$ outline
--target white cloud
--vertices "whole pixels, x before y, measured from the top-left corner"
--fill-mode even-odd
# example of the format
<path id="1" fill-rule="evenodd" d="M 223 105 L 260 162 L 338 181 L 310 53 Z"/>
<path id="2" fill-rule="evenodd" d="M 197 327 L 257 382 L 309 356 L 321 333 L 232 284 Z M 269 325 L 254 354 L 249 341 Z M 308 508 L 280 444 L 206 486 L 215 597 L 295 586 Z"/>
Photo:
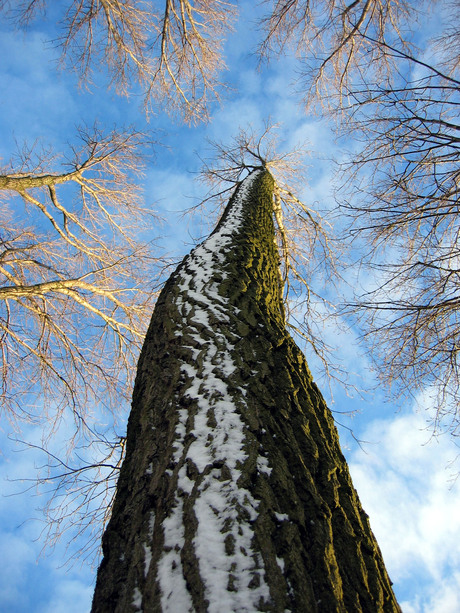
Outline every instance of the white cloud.
<path id="1" fill-rule="evenodd" d="M 460 483 L 452 483 L 452 461 L 458 452 L 450 437 L 430 438 L 423 413 L 413 411 L 390 420 L 373 420 L 361 437 L 375 444 L 366 447 L 367 455 L 360 451 L 354 451 L 349 460 L 353 481 L 364 508 L 370 517 L 371 524 L 380 546 L 391 578 L 395 583 L 395 589 L 402 602 L 405 613 L 452 612 L 460 610 L 458 585 L 460 575 L 454 571 L 460 566 Z"/>
<path id="2" fill-rule="evenodd" d="M 449 580 L 440 582 L 437 587 L 433 589 L 433 592 L 426 610 L 432 613 L 458 613 L 460 610 L 460 572 L 456 572 Z"/>
<path id="3" fill-rule="evenodd" d="M 457 613 L 460 609 L 460 573 L 456 572 L 448 579 L 432 584 L 427 588 L 425 598 L 421 595 L 416 595 L 412 601 L 408 601 L 404 600 L 400 602 L 403 613 Z"/>

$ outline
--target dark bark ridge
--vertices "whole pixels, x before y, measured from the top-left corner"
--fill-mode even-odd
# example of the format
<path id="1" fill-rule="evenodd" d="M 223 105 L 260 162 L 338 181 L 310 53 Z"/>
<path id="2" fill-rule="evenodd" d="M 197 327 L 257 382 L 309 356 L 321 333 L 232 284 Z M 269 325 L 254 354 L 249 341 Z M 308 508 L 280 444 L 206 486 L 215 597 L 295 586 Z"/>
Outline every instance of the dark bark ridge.
<path id="1" fill-rule="evenodd" d="M 285 328 L 279 280 L 279 255 L 274 241 L 273 210 L 273 180 L 269 172 L 261 168 L 239 184 L 215 232 L 184 259 L 165 286 L 156 306 L 140 359 L 128 427 L 127 452 L 120 476 L 112 517 L 103 539 L 103 554 L 93 602 L 93 613 L 158 612 L 343 612 L 399 611 L 378 546 L 350 479 L 332 416 L 312 378 L 304 357 Z"/>

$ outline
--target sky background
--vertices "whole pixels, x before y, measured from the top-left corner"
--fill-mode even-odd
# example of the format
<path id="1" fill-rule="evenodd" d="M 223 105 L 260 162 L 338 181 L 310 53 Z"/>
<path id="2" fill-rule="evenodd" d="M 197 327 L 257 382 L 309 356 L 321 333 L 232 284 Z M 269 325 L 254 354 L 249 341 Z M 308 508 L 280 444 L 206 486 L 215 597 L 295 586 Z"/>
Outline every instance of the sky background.
<path id="1" fill-rule="evenodd" d="M 418 398 L 398 403 L 387 401 L 374 380 L 367 357 L 359 345 L 357 331 L 348 324 L 344 331 L 326 327 L 324 336 L 337 342 L 336 356 L 355 381 L 370 390 L 362 398 L 350 396 L 335 388 L 333 403 L 321 381 L 318 366 L 307 354 L 312 370 L 336 413 L 341 438 L 354 483 L 380 545 L 397 597 L 405 613 L 459 613 L 460 604 L 460 489 L 458 449 L 448 436 L 433 438 L 426 426 L 430 413 L 430 389 L 425 390 Z M 327 209 L 333 206 L 333 166 L 328 160 L 347 143 L 337 142 L 327 122 L 305 115 L 292 94 L 291 84 L 295 75 L 293 58 L 286 57 L 259 72 L 251 50 L 254 41 L 252 3 L 241 2 L 242 12 L 235 33 L 227 45 L 227 65 L 232 67 L 226 77 L 232 86 L 221 106 L 213 110 L 209 125 L 186 127 L 174 123 L 160 111 L 147 126 L 155 130 L 165 147 L 157 147 L 146 171 L 144 182 L 146 204 L 152 204 L 165 220 L 161 227 L 152 228 L 152 237 L 160 237 L 163 250 L 175 258 L 187 253 L 196 241 L 204 237 L 215 218 L 183 217 L 181 213 L 204 194 L 204 187 L 195 180 L 201 158 L 207 154 L 206 138 L 228 140 L 240 125 L 261 128 L 267 118 L 283 124 L 280 131 L 285 149 L 308 140 L 308 180 L 300 196 L 309 206 Z M 71 140 L 77 124 L 99 122 L 107 127 L 135 124 L 141 129 L 145 122 L 136 96 L 127 101 L 108 91 L 102 78 L 97 78 L 91 92 L 78 88 L 75 75 L 56 69 L 57 52 L 49 41 L 56 37 L 56 15 L 50 13 L 45 21 L 37 20 L 26 33 L 18 32 L 0 15 L 0 157 L 5 165 L 18 145 L 39 141 L 60 151 Z M 0 559 L 4 560 L 0 581 L 0 611 L 7 613 L 83 613 L 89 610 L 96 570 L 78 561 L 69 566 L 64 563 L 77 552 L 82 543 L 62 541 L 44 552 L 40 511 L 47 493 L 22 492 L 29 484 L 16 481 L 31 477 L 44 458 L 15 444 L 11 426 L 2 416 L 0 424 Z M 21 436 L 37 441 L 38 433 L 29 428 Z M 347 280 L 352 283 L 358 273 L 350 267 Z M 366 443 L 358 446 L 347 428 Z M 352 418 L 340 412 L 355 411 Z"/>

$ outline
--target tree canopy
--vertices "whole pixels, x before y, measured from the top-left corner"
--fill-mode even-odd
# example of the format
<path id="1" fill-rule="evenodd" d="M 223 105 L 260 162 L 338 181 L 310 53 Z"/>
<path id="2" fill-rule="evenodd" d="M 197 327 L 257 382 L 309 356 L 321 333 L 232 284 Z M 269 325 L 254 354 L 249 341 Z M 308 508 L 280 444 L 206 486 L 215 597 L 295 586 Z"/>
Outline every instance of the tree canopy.
<path id="1" fill-rule="evenodd" d="M 278 181 L 277 233 L 290 322 L 334 377 L 346 374 L 331 367 L 334 351 L 328 353 L 324 322 L 333 314 L 341 324 L 358 328 L 382 382 L 390 384 L 390 394 L 413 394 L 432 385 L 437 394 L 434 430 L 459 434 L 457 201 L 459 170 L 459 2 L 420 3 L 412 1 L 266 0 L 254 9 L 256 22 L 247 52 L 255 53 L 261 72 L 282 61 L 294 65 L 297 78 L 290 91 L 307 112 L 333 124 L 349 153 L 338 147 L 337 212 L 325 217 L 315 205 L 298 196 L 305 179 L 305 145 L 294 146 L 285 135 L 276 144 L 268 117 L 262 130 L 234 128 L 232 138 L 214 139 L 214 153 L 205 159 L 203 173 L 211 191 L 202 198 L 206 207 L 246 174 L 255 160 L 262 158 Z M 23 421 L 41 423 L 45 433 L 39 446 L 54 454 L 48 443 L 56 427 L 70 415 L 72 444 L 96 445 L 99 464 L 92 458 L 75 464 L 63 455 L 48 455 L 52 472 L 41 475 L 44 483 L 52 476 L 63 490 L 73 488 L 81 476 L 100 469 L 103 487 L 106 473 L 116 476 L 124 443 L 123 427 L 104 430 L 99 419 L 93 419 L 93 406 L 104 405 L 110 414 L 127 407 L 140 347 L 168 258 L 152 238 L 161 234 L 158 210 L 142 192 L 142 173 L 161 152 L 157 118 L 166 111 L 179 126 L 211 121 L 219 103 L 236 95 L 225 68 L 236 54 L 231 42 L 238 30 L 238 2 L 212 1 L 70 0 L 58 4 L 38 0 L 0 1 L 1 19 L 29 35 L 37 22 L 48 25 L 49 38 L 64 73 L 74 73 L 81 86 L 116 107 L 118 96 L 141 102 L 135 125 L 106 125 L 99 115 L 76 129 L 65 150 L 56 150 L 54 143 L 17 145 L 0 172 L 2 203 L 0 271 L 0 323 L 2 327 L 2 404 L 17 429 Z M 370 282 L 345 298 L 333 289 L 345 259 L 331 226 L 334 215 L 344 243 L 352 245 L 351 257 Z M 56 527 L 73 514 L 71 505 L 62 514 L 49 506 Z M 431 21 L 432 40 L 421 32 L 428 17 Z M 187 145 L 177 142 L 179 156 Z M 90 505 L 81 516 L 90 517 Z"/>

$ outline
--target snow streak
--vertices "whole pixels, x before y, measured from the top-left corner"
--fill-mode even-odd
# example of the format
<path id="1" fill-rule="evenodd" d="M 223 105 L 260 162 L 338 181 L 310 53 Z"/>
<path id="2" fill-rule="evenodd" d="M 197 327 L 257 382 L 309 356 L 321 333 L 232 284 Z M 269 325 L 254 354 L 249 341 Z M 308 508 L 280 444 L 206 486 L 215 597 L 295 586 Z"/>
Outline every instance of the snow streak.
<path id="1" fill-rule="evenodd" d="M 180 291 L 175 303 L 183 319 L 183 328 L 177 330 L 177 335 L 191 337 L 194 346 L 189 348 L 192 359 L 180 366 L 188 384 L 186 393 L 198 408 L 195 414 L 180 408 L 175 440 L 174 463 L 180 465 L 175 508 L 163 522 L 164 550 L 158 565 L 158 579 L 162 593 L 163 612 L 194 611 L 182 570 L 180 553 L 184 542 L 184 499 L 193 492 L 194 505 L 193 510 L 198 523 L 193 543 L 210 613 L 225 611 L 244 612 L 258 610 L 261 600 L 269 601 L 269 589 L 265 582 L 262 560 L 253 550 L 253 536 L 252 522 L 256 519 L 258 503 L 249 491 L 238 485 L 242 465 L 247 457 L 244 450 L 245 426 L 236 407 L 245 403 L 245 390 L 235 387 L 229 388 L 229 378 L 235 370 L 232 352 L 238 337 L 229 333 L 230 313 L 238 313 L 219 292 L 219 281 L 225 279 L 225 261 L 232 244 L 232 238 L 241 228 L 243 204 L 257 172 L 253 172 L 240 186 L 233 205 L 225 221 L 217 231 L 191 252 L 180 270 L 178 284 Z M 196 466 L 199 477 L 192 480 L 187 475 L 187 464 Z M 183 440 L 188 431 L 187 443 Z"/>

